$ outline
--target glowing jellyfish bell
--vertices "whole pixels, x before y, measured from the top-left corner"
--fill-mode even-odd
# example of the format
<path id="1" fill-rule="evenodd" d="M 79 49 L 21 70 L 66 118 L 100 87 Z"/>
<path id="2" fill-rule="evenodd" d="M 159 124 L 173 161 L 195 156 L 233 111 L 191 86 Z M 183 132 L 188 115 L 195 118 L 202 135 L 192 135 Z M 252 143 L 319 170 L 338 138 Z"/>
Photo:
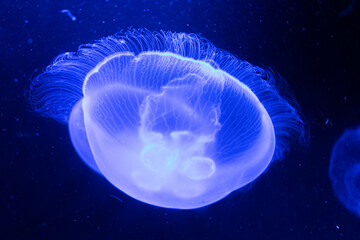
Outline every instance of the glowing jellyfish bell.
<path id="1" fill-rule="evenodd" d="M 141 201 L 161 207 L 187 209 L 202 207 L 218 201 L 233 191 L 253 181 L 266 169 L 273 158 L 280 158 L 288 148 L 292 138 L 297 139 L 302 135 L 303 126 L 296 110 L 276 91 L 274 75 L 237 58 L 226 52 L 218 49 L 205 39 L 193 34 L 162 32 L 152 33 L 146 30 L 130 30 L 81 47 L 76 53 L 66 53 L 58 56 L 44 72 L 34 79 L 30 91 L 31 100 L 39 112 L 68 124 L 73 145 L 83 160 L 93 169 L 102 175 L 123 192 Z"/>
<path id="2" fill-rule="evenodd" d="M 334 192 L 343 205 L 350 211 L 360 218 L 360 145 L 360 124 L 358 127 L 346 129 L 342 136 L 338 139 L 333 148 L 330 161 L 329 171 L 329 175 Z"/>

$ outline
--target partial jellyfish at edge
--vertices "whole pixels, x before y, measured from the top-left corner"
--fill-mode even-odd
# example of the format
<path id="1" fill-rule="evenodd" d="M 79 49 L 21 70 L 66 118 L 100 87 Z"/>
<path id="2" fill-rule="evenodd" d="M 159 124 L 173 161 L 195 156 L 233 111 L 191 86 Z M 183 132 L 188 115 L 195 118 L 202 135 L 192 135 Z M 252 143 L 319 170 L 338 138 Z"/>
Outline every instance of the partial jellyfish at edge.
<path id="1" fill-rule="evenodd" d="M 164 32 L 151 32 L 147 30 L 128 30 L 79 47 L 78 51 L 60 54 L 40 75 L 33 79 L 29 93 L 31 103 L 38 112 L 68 125 L 72 143 L 79 155 L 88 166 L 103 176 L 121 191 L 136 199 L 152 205 L 169 208 L 190 209 L 206 206 L 217 201 L 258 178 L 267 168 L 272 160 L 277 160 L 304 136 L 304 126 L 299 114 L 295 99 L 285 88 L 279 88 L 279 77 L 271 71 L 266 71 L 217 48 L 206 39 L 195 34 Z"/>
<path id="2" fill-rule="evenodd" d="M 359 217 L 360 217 L 360 125 L 355 128 L 347 129 L 339 139 L 338 139 L 333 148 L 330 161 L 329 175 L 335 195 L 345 207 Z"/>

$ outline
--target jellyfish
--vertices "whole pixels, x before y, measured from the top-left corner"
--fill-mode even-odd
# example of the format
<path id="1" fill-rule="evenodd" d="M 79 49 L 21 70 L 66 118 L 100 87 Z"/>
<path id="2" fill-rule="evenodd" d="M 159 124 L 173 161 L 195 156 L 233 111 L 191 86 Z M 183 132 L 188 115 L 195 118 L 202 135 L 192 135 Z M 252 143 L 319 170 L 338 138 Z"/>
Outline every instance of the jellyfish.
<path id="1" fill-rule="evenodd" d="M 71 140 L 76 151 L 86 164 L 120 190 L 133 198 L 155 206 L 179 209 L 192 209 L 206 206 L 215 202 L 258 178 L 268 167 L 270 162 L 281 158 L 291 145 L 302 137 L 304 128 L 295 99 L 286 88 L 279 88 L 280 77 L 273 72 L 256 67 L 215 46 L 208 40 L 196 34 L 192 34 L 130 29 L 79 47 L 78 51 L 60 54 L 44 71 L 33 79 L 29 91 L 29 99 L 35 110 L 41 114 L 68 125 Z"/>
<path id="2" fill-rule="evenodd" d="M 329 175 L 333 189 L 337 197 L 345 207 L 359 217 L 360 217 L 360 147 L 360 125 L 352 129 L 347 129 L 334 145 L 331 156 L 329 171 Z"/>

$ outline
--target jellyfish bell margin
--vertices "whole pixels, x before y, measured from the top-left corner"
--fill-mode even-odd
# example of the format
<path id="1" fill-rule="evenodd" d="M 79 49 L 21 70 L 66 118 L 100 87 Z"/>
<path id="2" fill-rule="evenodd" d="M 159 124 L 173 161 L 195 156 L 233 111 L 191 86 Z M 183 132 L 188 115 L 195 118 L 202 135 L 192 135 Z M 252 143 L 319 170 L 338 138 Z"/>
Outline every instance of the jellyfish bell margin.
<path id="1" fill-rule="evenodd" d="M 34 106 L 41 113 L 68 124 L 72 142 L 79 155 L 89 167 L 101 174 L 115 186 L 127 194 L 143 202 L 162 207 L 184 209 L 190 209 L 206 206 L 221 199 L 237 189 L 253 181 L 267 168 L 274 156 L 278 157 L 288 150 L 290 145 L 303 134 L 304 127 L 296 109 L 278 93 L 273 83 L 275 79 L 257 67 L 238 59 L 229 53 L 218 49 L 207 40 L 194 34 L 163 32 L 150 32 L 146 30 L 130 30 L 80 47 L 78 52 L 59 55 L 49 67 L 33 81 L 30 91 Z"/>

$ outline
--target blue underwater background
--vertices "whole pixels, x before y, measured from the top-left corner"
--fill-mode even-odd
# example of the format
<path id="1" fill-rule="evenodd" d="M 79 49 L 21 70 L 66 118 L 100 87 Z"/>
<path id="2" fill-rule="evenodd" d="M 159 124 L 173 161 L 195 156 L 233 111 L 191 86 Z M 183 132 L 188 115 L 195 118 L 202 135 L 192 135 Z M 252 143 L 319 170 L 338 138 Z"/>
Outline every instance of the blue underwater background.
<path id="1" fill-rule="evenodd" d="M 360 125 L 359 58 L 360 53 L 359 2 L 355 0 L 337 1 L 256 1 L 179 0 L 165 1 L 105 0 L 93 1 L 14 1 L 0 2 L 0 190 L 0 239 L 350 239 L 360 239 L 360 219 L 345 208 L 335 195 L 328 173 L 332 149 L 345 130 Z M 26 92 L 32 79 L 44 69 L 58 54 L 68 51 L 76 51 L 79 45 L 114 34 L 129 27 L 199 34 L 210 40 L 216 47 L 226 50 L 255 65 L 264 68 L 269 67 L 283 76 L 298 101 L 309 136 L 309 144 L 295 147 L 280 161 L 273 162 L 266 172 L 253 182 L 218 202 L 203 208 L 191 210 L 178 210 L 155 207 L 136 200 L 123 193 L 89 168 L 80 160 L 71 143 L 67 126 L 34 113 L 26 100 Z"/>

